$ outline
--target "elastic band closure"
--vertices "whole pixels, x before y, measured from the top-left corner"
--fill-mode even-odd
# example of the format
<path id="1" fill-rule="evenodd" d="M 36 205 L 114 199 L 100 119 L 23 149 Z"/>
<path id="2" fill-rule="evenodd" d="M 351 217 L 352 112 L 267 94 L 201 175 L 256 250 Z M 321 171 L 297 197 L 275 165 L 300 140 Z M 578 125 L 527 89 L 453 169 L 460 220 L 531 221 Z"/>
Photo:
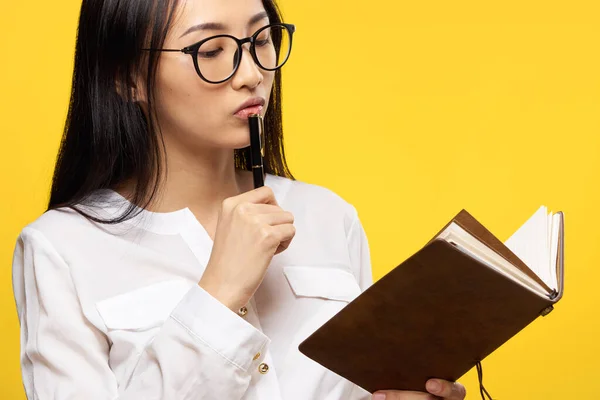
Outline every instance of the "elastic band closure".
<path id="1" fill-rule="evenodd" d="M 480 391 L 481 396 L 483 400 L 493 400 L 491 396 L 487 390 L 485 388 L 483 384 L 483 370 L 482 366 L 481 361 L 478 361 L 476 365 L 478 376 Z"/>

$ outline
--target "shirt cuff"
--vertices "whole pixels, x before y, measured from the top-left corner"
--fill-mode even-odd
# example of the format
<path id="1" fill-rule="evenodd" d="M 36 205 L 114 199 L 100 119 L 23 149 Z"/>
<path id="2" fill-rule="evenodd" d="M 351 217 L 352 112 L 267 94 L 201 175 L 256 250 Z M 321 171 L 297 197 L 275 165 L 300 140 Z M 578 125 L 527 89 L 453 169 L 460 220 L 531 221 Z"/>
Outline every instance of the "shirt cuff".
<path id="1" fill-rule="evenodd" d="M 171 317 L 181 324 L 216 352 L 229 361 L 245 371 L 249 369 L 256 354 L 264 352 L 264 348 L 269 345 L 270 339 L 259 330 L 223 304 L 199 286 L 195 284 L 184 297 L 171 314 Z"/>

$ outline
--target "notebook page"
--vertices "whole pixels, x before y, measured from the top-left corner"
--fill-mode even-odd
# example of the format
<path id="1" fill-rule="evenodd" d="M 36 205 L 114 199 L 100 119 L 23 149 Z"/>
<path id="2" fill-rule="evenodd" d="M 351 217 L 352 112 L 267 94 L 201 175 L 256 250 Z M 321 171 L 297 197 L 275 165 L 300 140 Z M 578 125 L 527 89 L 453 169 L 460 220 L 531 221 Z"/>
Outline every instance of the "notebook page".
<path id="1" fill-rule="evenodd" d="M 456 223 L 451 223 L 443 232 L 438 235 L 438 238 L 443 239 L 457 247 L 457 248 L 491 268 L 499 272 L 533 292 L 542 297 L 548 297 L 548 294 L 542 286 L 512 264 L 503 257 L 490 248 L 485 245 Z"/>
<path id="2" fill-rule="evenodd" d="M 552 220 L 551 231 L 550 250 L 550 271 L 554 284 L 553 288 L 558 290 L 557 262 L 558 252 L 558 246 L 561 221 L 561 217 L 558 213 L 551 216 Z"/>
<path id="3" fill-rule="evenodd" d="M 548 212 L 546 207 L 542 205 L 504 244 L 527 265 L 537 275 L 551 288 L 556 288 L 556 281 L 552 276 L 550 269 L 550 255 L 549 236 L 551 233 L 549 227 Z"/>

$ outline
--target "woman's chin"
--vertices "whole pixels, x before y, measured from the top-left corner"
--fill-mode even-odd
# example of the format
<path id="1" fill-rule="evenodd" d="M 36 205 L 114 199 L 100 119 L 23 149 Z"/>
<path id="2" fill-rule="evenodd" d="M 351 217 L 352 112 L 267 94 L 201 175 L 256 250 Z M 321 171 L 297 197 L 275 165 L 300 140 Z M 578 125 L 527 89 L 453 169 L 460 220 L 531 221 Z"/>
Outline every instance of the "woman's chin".
<path id="1" fill-rule="evenodd" d="M 188 143 L 194 147 L 198 146 L 203 147 L 205 146 L 213 148 L 230 149 L 242 149 L 250 146 L 250 140 L 249 127 L 243 126 L 239 126 L 237 127 L 229 127 L 228 129 L 224 129 L 219 132 L 219 137 L 208 137 L 202 138 L 198 137 L 196 140 L 192 137 L 188 138 L 193 142 Z M 204 145 L 200 144 L 204 142 Z"/>
<path id="2" fill-rule="evenodd" d="M 237 130 L 232 133 L 232 147 L 235 149 L 242 149 L 250 146 L 250 139 L 249 126 L 248 128 Z"/>

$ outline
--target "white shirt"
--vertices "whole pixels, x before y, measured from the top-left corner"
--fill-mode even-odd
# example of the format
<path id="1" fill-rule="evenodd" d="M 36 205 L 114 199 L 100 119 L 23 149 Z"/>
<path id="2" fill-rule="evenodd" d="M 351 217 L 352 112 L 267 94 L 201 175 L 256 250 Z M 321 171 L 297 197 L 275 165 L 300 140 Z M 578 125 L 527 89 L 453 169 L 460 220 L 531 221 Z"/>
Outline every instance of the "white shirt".
<path id="1" fill-rule="evenodd" d="M 247 306 L 247 314 L 233 312 L 197 285 L 212 250 L 212 239 L 188 208 L 168 213 L 155 213 L 145 210 L 132 220 L 111 226 L 92 222 L 71 209 L 60 209 L 47 212 L 23 230 L 18 239 L 13 261 L 13 283 L 21 329 L 21 360 L 24 385 L 29 399 L 66 399 L 107 400 L 118 399 L 335 400 L 371 399 L 369 393 L 321 366 L 298 351 L 298 344 L 372 284 L 369 245 L 355 208 L 331 191 L 325 188 L 268 174 L 264 185 L 271 187 L 280 206 L 295 215 L 296 234 L 289 248 L 273 258 L 263 282 Z M 97 193 L 106 201 L 103 207 L 95 209 L 101 217 L 115 216 L 118 209 L 114 201 L 127 202 L 118 193 L 108 190 Z"/>

